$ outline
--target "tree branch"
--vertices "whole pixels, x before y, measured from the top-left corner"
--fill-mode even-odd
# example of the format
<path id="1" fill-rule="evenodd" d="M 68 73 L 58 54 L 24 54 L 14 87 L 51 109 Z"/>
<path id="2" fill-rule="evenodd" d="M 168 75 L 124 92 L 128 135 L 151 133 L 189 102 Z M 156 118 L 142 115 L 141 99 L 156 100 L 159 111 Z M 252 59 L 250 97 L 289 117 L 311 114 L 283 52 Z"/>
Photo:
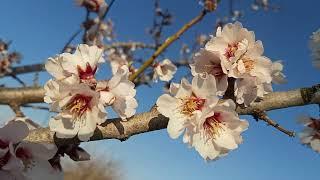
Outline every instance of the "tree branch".
<path id="1" fill-rule="evenodd" d="M 119 118 L 106 120 L 106 122 L 97 128 L 91 140 L 92 141 L 106 139 L 118 139 L 123 141 L 134 135 L 157 130 L 164 129 L 167 127 L 168 119 L 162 115 L 154 108 L 148 112 L 138 114 L 128 119 L 128 121 L 123 121 Z M 285 92 L 274 92 L 267 95 L 260 102 L 256 102 L 247 108 L 238 107 L 236 110 L 240 115 L 253 115 L 256 109 L 259 109 L 263 111 L 267 111 L 297 106 L 302 106 L 310 104 L 320 104 L 320 85 L 316 85 L 311 87 L 298 89 Z M 58 145 L 61 145 L 80 142 L 77 138 L 67 139 L 58 139 L 53 137 L 54 133 L 47 128 L 41 128 L 32 131 L 26 139 L 33 142 L 45 142 L 50 143 L 54 142 Z M 13 90 L 8 90 L 4 91 L 0 91 L 0 103 L 4 102 L 4 97 L 8 97 L 8 93 Z M 38 100 L 44 97 L 40 96 L 43 90 L 38 90 Z M 30 97 L 25 96 L 27 100 Z M 23 94 L 22 90 L 19 94 Z M 15 90 L 13 91 L 17 92 L 19 91 Z M 32 99 L 36 101 L 36 98 Z M 29 95 L 33 94 L 27 93 Z"/>
<path id="2" fill-rule="evenodd" d="M 144 62 L 144 64 L 133 74 L 128 78 L 132 81 L 133 81 L 147 68 L 152 65 L 152 64 L 157 57 L 169 46 L 180 37 L 180 36 L 194 25 L 201 21 L 203 18 L 208 12 L 209 11 L 203 10 L 199 15 L 194 18 L 189 22 L 186 24 L 173 35 L 166 39 L 164 43 L 160 46 L 148 60 Z"/>

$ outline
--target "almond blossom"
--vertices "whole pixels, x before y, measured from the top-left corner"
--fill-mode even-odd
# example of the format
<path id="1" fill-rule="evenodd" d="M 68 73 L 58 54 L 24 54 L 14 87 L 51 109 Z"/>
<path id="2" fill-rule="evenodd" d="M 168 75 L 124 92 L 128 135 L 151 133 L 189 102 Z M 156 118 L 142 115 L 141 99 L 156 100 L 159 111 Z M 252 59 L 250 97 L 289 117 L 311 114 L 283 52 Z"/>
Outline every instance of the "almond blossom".
<path id="1" fill-rule="evenodd" d="M 0 175 L 1 179 L 7 178 L 8 179 L 17 179 L 21 180 L 25 179 L 23 172 L 22 172 L 24 168 L 23 162 L 17 157 L 14 151 L 14 145 L 22 141 L 28 135 L 29 131 L 29 130 L 26 124 L 22 122 L 10 121 L 4 127 L 0 128 Z"/>
<path id="2" fill-rule="evenodd" d="M 305 117 L 300 117 L 297 121 L 305 126 L 304 130 L 300 133 L 299 134 L 300 139 L 302 144 L 308 145 L 309 146 L 315 151 L 319 153 L 320 153 L 320 120 L 309 117 L 303 116 Z"/>
<path id="3" fill-rule="evenodd" d="M 243 28 L 241 23 L 237 22 L 235 24 L 229 23 L 224 26 L 222 30 L 220 26 L 217 30 L 216 35 L 216 36 L 211 39 L 205 46 L 206 50 L 214 52 L 218 52 L 221 56 L 221 62 L 222 68 L 226 70 L 230 70 L 233 63 L 237 61 L 246 51 L 254 46 L 255 42 L 255 36 L 253 31 L 249 31 L 245 28 Z"/>
<path id="4" fill-rule="evenodd" d="M 218 101 L 218 97 L 216 95 L 216 86 L 214 78 L 211 74 L 205 80 L 199 76 L 194 77 L 191 85 L 186 79 L 182 79 L 180 84 L 177 88 L 177 84 L 173 85 L 170 89 L 172 96 L 168 94 L 165 94 L 159 97 L 156 103 L 157 105 L 157 110 L 163 115 L 169 118 L 167 130 L 171 138 L 175 139 L 179 137 L 184 131 L 190 121 L 194 115 L 195 111 L 200 110 L 209 105 L 214 104 Z"/>
<path id="5" fill-rule="evenodd" d="M 104 122 L 107 114 L 104 108 L 103 104 L 100 100 L 100 96 L 99 92 L 94 91 L 87 85 L 82 83 L 80 84 L 75 84 L 71 86 L 63 83 L 57 83 L 52 81 L 48 84 L 56 84 L 51 86 L 47 86 L 47 90 L 46 94 L 45 99 L 50 99 L 53 106 L 55 110 L 56 110 L 60 113 L 54 117 L 50 119 L 49 124 L 50 130 L 56 132 L 57 137 L 62 138 L 71 138 L 77 135 L 81 141 L 88 141 L 93 134 L 96 126 Z"/>
<path id="6" fill-rule="evenodd" d="M 112 49 L 108 51 L 107 50 L 108 59 L 110 63 L 111 67 L 112 74 L 116 74 L 116 73 L 120 67 L 125 66 L 127 66 L 129 69 L 129 62 L 127 60 L 125 55 L 123 54 L 119 54 L 121 53 L 116 52 L 116 50 Z"/>
<path id="7" fill-rule="evenodd" d="M 191 136 L 188 141 L 199 153 L 205 160 L 213 160 L 226 155 L 229 151 L 238 148 L 238 145 L 242 143 L 242 138 L 241 133 L 248 128 L 248 122 L 244 120 L 240 120 L 237 113 L 235 111 L 235 103 L 231 100 L 225 100 L 227 101 L 217 103 L 211 106 L 205 106 L 207 107 L 201 111 L 203 112 L 197 112 L 197 115 L 195 117 L 195 122 L 197 130 Z"/>
<path id="8" fill-rule="evenodd" d="M 235 79 L 234 88 L 234 95 L 238 104 L 243 104 L 248 107 L 249 105 L 258 98 L 263 98 L 264 95 L 272 91 L 271 83 L 283 83 L 285 77 L 282 72 L 283 66 L 279 61 L 274 63 L 268 58 L 263 55 L 264 49 L 261 41 L 256 41 L 255 38 L 254 32 L 248 30 L 242 27 L 241 23 L 237 22 L 233 24 L 231 23 L 225 25 L 221 30 L 220 26 L 217 30 L 216 36 L 211 38 L 206 44 L 204 49 L 195 55 L 194 59 L 195 63 L 191 65 L 191 70 L 193 75 L 201 73 L 204 77 L 205 73 L 214 75 L 217 82 L 218 95 L 223 96 L 228 86 L 228 80 L 231 78 Z"/>
<path id="9" fill-rule="evenodd" d="M 25 142 L 25 141 L 18 144 L 15 150 L 15 153 L 16 157 L 20 159 L 23 163 L 25 167 L 23 173 L 24 173 L 26 177 L 28 177 L 33 180 L 44 180 L 42 179 L 52 180 L 63 179 L 63 175 L 61 171 L 59 170 L 54 169 L 51 165 L 48 160 L 52 158 L 58 150 L 54 144 L 40 144 L 28 142 Z"/>
<path id="10" fill-rule="evenodd" d="M 8 122 L 4 127 L 0 128 L 0 178 L 3 179 L 33 180 L 42 179 L 46 178 L 50 180 L 63 179 L 61 171 L 56 171 L 51 165 L 48 160 L 54 156 L 57 151 L 57 147 L 53 144 L 41 144 L 33 143 L 26 141 L 22 140 L 28 135 L 29 131 L 28 126 L 18 118 L 17 120 L 13 120 Z"/>
<path id="11" fill-rule="evenodd" d="M 106 0 L 76 0 L 76 2 L 79 6 L 83 6 L 85 7 L 90 11 L 95 12 L 99 12 L 100 8 L 105 7 L 107 5 L 105 1 Z"/>
<path id="12" fill-rule="evenodd" d="M 118 69 L 118 70 L 116 74 L 108 81 L 102 81 L 98 82 L 97 86 L 97 90 L 100 92 L 100 96 L 101 102 L 105 105 L 111 105 L 115 112 L 123 119 L 125 119 L 134 115 L 136 111 L 138 104 L 135 98 L 136 92 L 134 83 L 128 80 L 129 72 L 127 66 L 123 66 Z"/>
<path id="13" fill-rule="evenodd" d="M 283 69 L 283 66 L 281 61 L 276 61 L 272 63 L 272 82 L 276 84 L 282 84 L 286 83 L 286 78 L 285 80 L 286 76 L 282 73 Z"/>
<path id="14" fill-rule="evenodd" d="M 158 81 L 158 77 L 161 81 L 170 81 L 173 77 L 177 70 L 177 67 L 168 59 L 166 59 L 159 63 L 156 63 L 154 66 L 154 68 L 153 81 L 156 82 Z"/>
<path id="15" fill-rule="evenodd" d="M 210 74 L 214 76 L 217 84 L 217 94 L 221 96 L 224 94 L 227 89 L 228 85 L 228 77 L 227 72 L 224 72 L 221 65 L 221 61 L 218 53 L 213 52 L 203 49 L 195 55 L 194 60 L 194 64 L 190 64 L 191 70 L 192 75 L 195 76 L 198 74 L 205 78 L 206 74 Z"/>
<path id="16" fill-rule="evenodd" d="M 312 53 L 313 62 L 312 62 L 315 67 L 319 69 L 320 67 L 320 29 L 318 29 L 315 33 L 314 31 L 310 38 L 310 46 Z"/>
<path id="17" fill-rule="evenodd" d="M 95 74 L 98 68 L 98 64 L 104 62 L 103 56 L 103 49 L 101 49 L 96 46 L 89 46 L 85 44 L 79 44 L 74 54 L 66 53 L 61 54 L 54 58 L 49 58 L 45 66 L 46 70 L 55 78 L 58 80 L 61 80 L 72 75 L 77 76 L 81 82 L 95 83 Z"/>

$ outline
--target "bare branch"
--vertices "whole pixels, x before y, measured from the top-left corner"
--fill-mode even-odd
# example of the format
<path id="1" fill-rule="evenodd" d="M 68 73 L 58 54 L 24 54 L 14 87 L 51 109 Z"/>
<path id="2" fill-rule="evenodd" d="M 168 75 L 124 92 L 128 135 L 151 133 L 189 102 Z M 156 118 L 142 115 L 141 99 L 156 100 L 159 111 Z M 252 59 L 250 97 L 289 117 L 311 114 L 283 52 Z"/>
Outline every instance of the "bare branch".
<path id="1" fill-rule="evenodd" d="M 253 116 L 258 122 L 258 120 L 262 120 L 266 122 L 267 124 L 272 126 L 282 132 L 286 134 L 291 137 L 294 137 L 295 135 L 296 134 L 292 131 L 290 131 L 286 129 L 279 125 L 279 124 L 268 117 L 265 111 L 262 111 L 257 109 L 253 112 Z"/>
<path id="2" fill-rule="evenodd" d="M 168 119 L 162 115 L 154 107 L 151 111 L 135 115 L 127 120 L 129 121 L 123 121 L 119 118 L 106 120 L 106 122 L 97 128 L 91 140 L 92 141 L 106 139 L 118 139 L 122 141 L 125 140 L 134 135 L 157 130 L 164 129 L 167 127 Z M 285 92 L 277 92 L 271 93 L 265 96 L 262 101 L 253 103 L 251 107 L 245 108 L 238 107 L 236 111 L 242 115 L 253 115 L 256 109 L 259 109 L 263 111 L 266 111 L 291 107 L 297 106 L 301 106 L 311 104 L 320 104 L 320 85 L 316 85 L 309 88 L 303 88 L 289 91 Z M 45 142 L 50 143 L 55 142 L 59 145 L 78 143 L 80 142 L 77 138 L 69 139 L 58 139 L 53 137 L 54 133 L 47 128 L 40 128 L 32 131 L 26 139 L 33 142 Z M 8 92 L 0 91 L 0 97 L 5 97 Z M 3 103 L 3 99 L 0 98 L 0 103 Z M 37 98 L 42 99 L 42 96 Z"/>
<path id="3" fill-rule="evenodd" d="M 201 21 L 203 18 L 208 12 L 209 11 L 203 10 L 199 15 L 194 18 L 189 22 L 186 24 L 173 35 L 167 38 L 165 41 L 154 53 L 136 72 L 129 77 L 130 80 L 133 81 L 146 69 L 150 66 L 151 66 L 155 59 L 168 47 L 175 41 L 183 34 L 194 25 Z"/>

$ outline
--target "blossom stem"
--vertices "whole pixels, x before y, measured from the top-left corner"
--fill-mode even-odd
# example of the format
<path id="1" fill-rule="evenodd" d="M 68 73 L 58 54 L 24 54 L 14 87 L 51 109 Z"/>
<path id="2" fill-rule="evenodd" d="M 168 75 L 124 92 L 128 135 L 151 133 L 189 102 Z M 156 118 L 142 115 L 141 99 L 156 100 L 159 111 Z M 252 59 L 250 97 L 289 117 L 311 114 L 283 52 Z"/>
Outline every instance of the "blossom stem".
<path id="1" fill-rule="evenodd" d="M 208 12 L 207 10 L 202 10 L 201 13 L 185 25 L 173 35 L 166 39 L 164 43 L 160 46 L 158 48 L 150 58 L 146 61 L 144 63 L 136 72 L 129 77 L 129 80 L 133 81 L 146 69 L 153 64 L 154 60 L 168 47 L 175 41 L 180 38 L 180 36 L 194 25 L 201 21 L 203 18 Z"/>

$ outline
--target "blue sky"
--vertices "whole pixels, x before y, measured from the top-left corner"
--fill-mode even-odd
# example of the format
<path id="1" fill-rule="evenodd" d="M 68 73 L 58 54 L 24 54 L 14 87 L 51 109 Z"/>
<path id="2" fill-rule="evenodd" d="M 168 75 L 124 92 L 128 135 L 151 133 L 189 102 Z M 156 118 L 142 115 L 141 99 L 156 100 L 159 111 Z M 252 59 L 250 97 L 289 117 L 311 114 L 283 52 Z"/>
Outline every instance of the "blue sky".
<path id="1" fill-rule="evenodd" d="M 243 116 L 250 122 L 250 127 L 244 134 L 244 142 L 240 147 L 226 157 L 215 162 L 207 163 L 193 150 L 188 148 L 179 140 L 173 140 L 169 138 L 165 130 L 148 133 L 132 137 L 127 142 L 120 142 L 113 140 L 95 142 L 85 145 L 110 156 L 121 163 L 122 169 L 126 179 L 134 180 L 149 179 L 160 180 L 164 179 L 173 180 L 179 179 L 192 180 L 196 179 L 243 180 L 291 179 L 292 180 L 317 178 L 320 162 L 320 155 L 301 145 L 297 139 L 292 139 L 261 122 L 256 122 L 250 117 Z M 249 1 L 238 0 L 242 3 L 239 7 L 246 11 L 245 17 L 240 21 L 249 29 L 255 31 L 256 38 L 262 40 L 265 48 L 265 55 L 275 60 L 282 60 L 285 66 L 284 71 L 288 78 L 288 84 L 275 86 L 275 90 L 287 90 L 305 86 L 310 86 L 317 83 L 320 72 L 312 67 L 308 40 L 311 33 L 320 27 L 320 23 L 317 12 L 320 5 L 320 1 L 300 1 L 294 2 L 289 0 L 275 1 L 281 8 L 281 12 L 253 12 L 249 10 Z M 1 23 L 0 38 L 13 41 L 13 49 L 22 53 L 24 57 L 21 64 L 27 64 L 43 62 L 49 57 L 58 53 L 72 33 L 76 31 L 84 17 L 84 10 L 75 6 L 73 0 L 36 0 L 20 1 L 2 0 L 0 10 Z M 108 16 L 114 21 L 117 35 L 117 40 L 122 41 L 130 40 L 135 41 L 152 42 L 150 38 L 146 33 L 146 28 L 152 24 L 152 16 L 153 0 L 117 0 Z M 164 31 L 166 35 L 172 34 L 182 25 L 197 14 L 201 8 L 195 0 L 162 0 L 161 4 L 175 14 L 174 25 Z M 168 49 L 165 56 L 173 60 L 178 58 L 179 48 L 183 42 L 191 42 L 195 34 L 203 33 L 208 34 L 213 33 L 216 16 L 226 13 L 227 4 L 222 0 L 222 4 L 217 13 L 211 14 Z M 289 129 L 300 130 L 300 126 L 296 124 L 296 116 L 303 114 L 309 114 L 317 116 L 319 111 L 317 106 L 306 106 L 274 111 L 269 113 L 271 117 Z M 139 103 L 138 112 L 146 111 L 154 104 L 157 98 L 161 94 L 162 84 L 160 83 L 151 88 L 139 86 L 137 96 Z M 28 116 L 45 124 L 49 116 L 48 112 L 25 110 Z M 0 83 L 13 86 L 17 85 L 11 78 L 0 79 Z M 0 114 L 3 119 L 9 118 L 8 108 L 1 107 Z M 45 73 L 41 73 L 41 83 L 45 82 L 50 77 Z M 33 75 L 26 75 L 23 79 L 30 83 Z M 149 53 L 145 53 L 144 59 L 148 58 Z"/>

